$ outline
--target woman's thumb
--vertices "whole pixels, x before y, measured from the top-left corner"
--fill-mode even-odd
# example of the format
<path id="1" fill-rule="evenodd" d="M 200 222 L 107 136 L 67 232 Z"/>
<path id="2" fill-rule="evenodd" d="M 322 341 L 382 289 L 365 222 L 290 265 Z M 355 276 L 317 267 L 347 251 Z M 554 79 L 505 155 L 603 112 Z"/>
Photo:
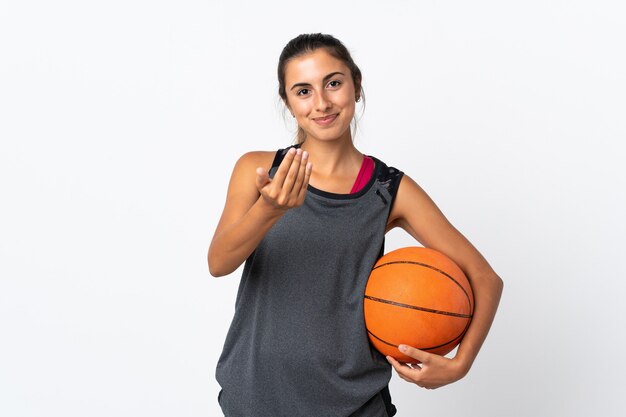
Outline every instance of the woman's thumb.
<path id="1" fill-rule="evenodd" d="M 268 182 L 270 182 L 269 176 L 266 170 L 260 167 L 256 169 L 257 178 L 256 176 L 256 185 L 259 190 L 265 186 Z"/>

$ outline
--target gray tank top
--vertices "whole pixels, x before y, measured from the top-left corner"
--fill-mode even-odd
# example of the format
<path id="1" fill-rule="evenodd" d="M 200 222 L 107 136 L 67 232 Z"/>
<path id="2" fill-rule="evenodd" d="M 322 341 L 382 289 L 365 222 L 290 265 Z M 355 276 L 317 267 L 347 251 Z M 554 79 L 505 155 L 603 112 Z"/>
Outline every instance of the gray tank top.
<path id="1" fill-rule="evenodd" d="M 216 378 L 221 387 L 218 401 L 226 417 L 387 417 L 395 413 L 387 388 L 392 369 L 383 355 L 370 346 L 363 318 L 363 299 L 366 283 L 373 265 L 383 253 L 386 224 L 402 172 L 373 157 L 375 164 L 374 175 L 361 190 L 353 194 L 336 194 L 317 189 L 309 185 L 304 205 L 290 210 L 271 228 L 245 263 L 235 303 L 235 312 L 216 370 Z M 269 174 L 272 178 L 289 147 L 278 151 Z"/>

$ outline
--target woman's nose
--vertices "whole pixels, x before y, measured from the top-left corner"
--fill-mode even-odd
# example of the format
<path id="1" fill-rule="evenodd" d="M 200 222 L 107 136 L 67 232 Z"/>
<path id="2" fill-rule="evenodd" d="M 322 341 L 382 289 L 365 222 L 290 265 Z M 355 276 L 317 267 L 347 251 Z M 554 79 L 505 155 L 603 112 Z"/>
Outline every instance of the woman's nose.
<path id="1" fill-rule="evenodd" d="M 323 92 L 317 95 L 317 97 L 316 106 L 318 111 L 325 111 L 329 108 L 330 108 L 332 104 L 324 92 Z"/>

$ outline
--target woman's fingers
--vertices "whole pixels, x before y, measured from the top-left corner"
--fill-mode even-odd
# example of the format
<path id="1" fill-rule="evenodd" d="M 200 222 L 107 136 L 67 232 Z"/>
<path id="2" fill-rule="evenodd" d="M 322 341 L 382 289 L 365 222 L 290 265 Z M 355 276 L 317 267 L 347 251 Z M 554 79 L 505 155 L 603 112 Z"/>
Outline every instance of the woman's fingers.
<path id="1" fill-rule="evenodd" d="M 290 195 L 297 181 L 300 168 L 302 161 L 302 157 L 303 153 L 301 149 L 297 149 L 296 153 L 293 157 L 291 164 L 287 173 L 284 181 L 282 185 L 282 189 L 280 194 L 283 200 L 283 203 L 287 203 L 291 200 Z M 297 191 L 299 192 L 299 188 Z"/>
<path id="2" fill-rule="evenodd" d="M 257 169 L 257 186 L 264 198 L 274 206 L 286 209 L 298 206 L 303 203 L 312 169 L 312 165 L 308 161 L 309 156 L 307 152 L 300 149 L 291 148 L 286 154 L 272 179 L 260 169 Z"/>
<path id="3" fill-rule="evenodd" d="M 303 151 L 298 169 L 297 176 L 295 180 L 293 185 L 292 192 L 296 199 L 299 197 L 304 181 L 306 173 L 306 168 L 308 160 L 308 153 L 305 151 Z"/>
<path id="4" fill-rule="evenodd" d="M 459 364 L 456 359 L 451 359 L 424 351 L 405 345 L 400 345 L 399 349 L 402 353 L 411 357 L 419 361 L 420 365 L 413 365 L 409 366 L 401 363 L 390 356 L 387 356 L 387 360 L 395 369 L 400 377 L 405 380 L 427 389 L 435 389 L 454 382 L 463 377 L 463 369 Z"/>
<path id="5" fill-rule="evenodd" d="M 306 163 L 305 168 L 305 174 L 303 180 L 303 182 L 298 195 L 298 204 L 302 204 L 304 201 L 306 194 L 310 177 L 311 176 L 312 168 L 312 164 L 310 163 Z"/>
<path id="6" fill-rule="evenodd" d="M 284 157 L 275 174 L 272 181 L 275 185 L 282 188 L 284 182 L 297 152 L 295 148 L 291 148 Z"/>

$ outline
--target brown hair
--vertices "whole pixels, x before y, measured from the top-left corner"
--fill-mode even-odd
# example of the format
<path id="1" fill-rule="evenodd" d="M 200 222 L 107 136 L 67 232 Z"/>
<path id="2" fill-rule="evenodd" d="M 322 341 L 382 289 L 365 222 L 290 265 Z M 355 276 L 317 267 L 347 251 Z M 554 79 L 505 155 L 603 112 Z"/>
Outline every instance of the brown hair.
<path id="1" fill-rule="evenodd" d="M 294 58 L 313 52 L 319 48 L 323 48 L 332 56 L 340 60 L 349 68 L 355 88 L 356 97 L 362 98 L 365 105 L 365 99 L 361 83 L 362 79 L 361 71 L 354 62 L 350 53 L 343 43 L 331 35 L 319 33 L 302 34 L 289 41 L 282 51 L 279 59 L 277 72 L 279 84 L 278 94 L 286 105 L 287 99 L 285 81 L 285 68 L 288 61 Z M 300 144 L 306 139 L 306 133 L 298 126 L 296 142 Z"/>

